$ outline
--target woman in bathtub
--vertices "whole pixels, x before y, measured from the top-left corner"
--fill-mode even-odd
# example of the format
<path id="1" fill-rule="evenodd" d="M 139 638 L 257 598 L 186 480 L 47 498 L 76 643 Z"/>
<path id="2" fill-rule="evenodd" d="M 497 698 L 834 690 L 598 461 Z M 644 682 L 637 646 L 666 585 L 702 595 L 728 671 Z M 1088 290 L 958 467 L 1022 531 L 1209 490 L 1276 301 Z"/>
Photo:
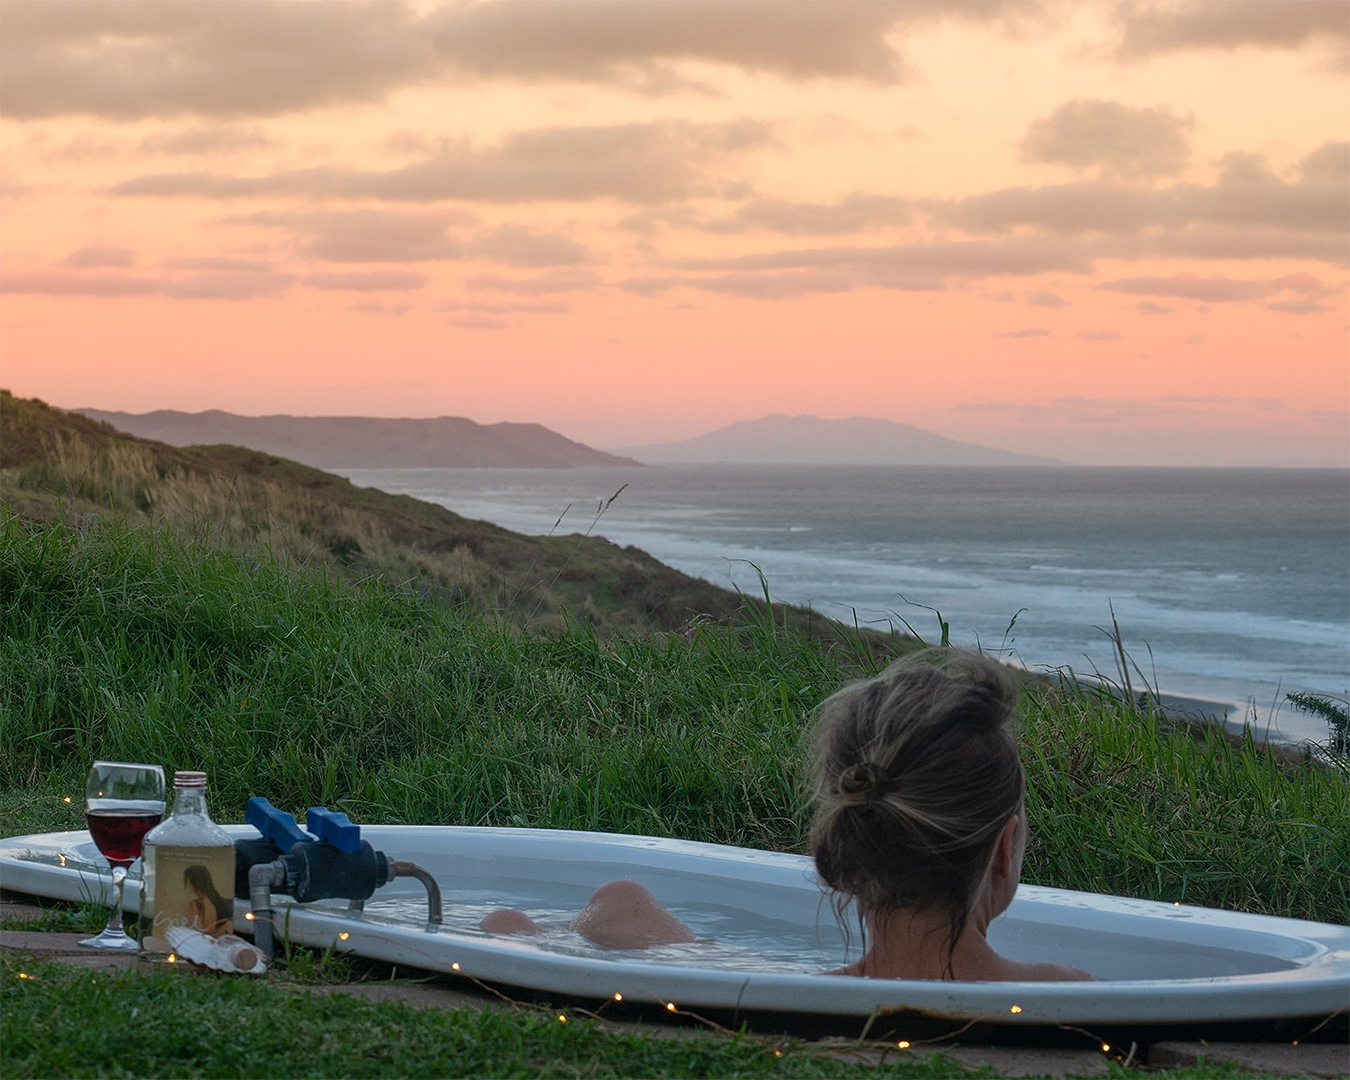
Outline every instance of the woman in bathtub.
<path id="1" fill-rule="evenodd" d="M 1003 667 L 976 655 L 946 650 L 896 662 L 880 676 L 845 687 L 821 705 L 812 731 L 811 787 L 815 808 L 809 839 L 818 874 L 830 890 L 839 918 L 852 906 L 858 920 L 863 952 L 859 959 L 832 974 L 870 977 L 975 981 L 1091 979 L 1090 974 L 1065 965 L 1017 961 L 999 955 L 986 940 L 989 924 L 1010 905 L 1018 884 L 1027 834 L 1024 774 L 1009 727 L 1016 717 L 1017 692 Z M 696 935 L 635 882 L 617 881 L 601 886 L 569 927 L 603 947 L 628 949 L 696 940 Z M 530 934 L 539 928 L 519 910 L 491 912 L 479 925 L 489 932 Z"/>

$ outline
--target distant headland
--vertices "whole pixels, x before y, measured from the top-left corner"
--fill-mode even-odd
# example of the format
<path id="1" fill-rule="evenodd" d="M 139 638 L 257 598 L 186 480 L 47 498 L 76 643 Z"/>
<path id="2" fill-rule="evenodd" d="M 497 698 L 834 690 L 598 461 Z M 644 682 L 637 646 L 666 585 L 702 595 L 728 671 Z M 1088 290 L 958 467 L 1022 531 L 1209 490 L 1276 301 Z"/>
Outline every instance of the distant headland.
<path id="1" fill-rule="evenodd" d="M 323 469 L 423 467 L 486 467 L 565 468 L 583 466 L 639 466 L 638 461 L 593 449 L 537 424 L 507 422 L 484 425 L 466 418 L 446 416 L 420 419 L 349 416 L 308 417 L 283 414 L 253 417 L 216 410 L 195 413 L 161 410 L 142 414 L 79 408 L 68 410 L 107 423 L 128 434 L 177 446 L 230 444 L 264 452 Z"/>

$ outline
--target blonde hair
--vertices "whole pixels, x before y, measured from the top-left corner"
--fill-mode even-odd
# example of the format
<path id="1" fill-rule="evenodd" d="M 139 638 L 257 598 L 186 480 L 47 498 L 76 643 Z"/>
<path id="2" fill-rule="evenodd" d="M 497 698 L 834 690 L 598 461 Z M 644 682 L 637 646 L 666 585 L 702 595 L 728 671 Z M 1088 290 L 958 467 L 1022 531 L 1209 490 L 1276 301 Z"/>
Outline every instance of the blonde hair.
<path id="1" fill-rule="evenodd" d="M 816 808 L 810 832 L 810 846 L 820 878 L 833 890 L 837 914 L 856 902 L 859 921 L 898 910 L 938 910 L 950 917 L 949 953 L 960 936 L 1006 821 L 1023 806 L 1026 782 L 1009 725 L 1016 717 L 1017 690 L 1004 667 L 975 654 L 943 649 L 898 660 L 878 677 L 845 687 L 822 703 L 812 730 L 811 786 Z"/>

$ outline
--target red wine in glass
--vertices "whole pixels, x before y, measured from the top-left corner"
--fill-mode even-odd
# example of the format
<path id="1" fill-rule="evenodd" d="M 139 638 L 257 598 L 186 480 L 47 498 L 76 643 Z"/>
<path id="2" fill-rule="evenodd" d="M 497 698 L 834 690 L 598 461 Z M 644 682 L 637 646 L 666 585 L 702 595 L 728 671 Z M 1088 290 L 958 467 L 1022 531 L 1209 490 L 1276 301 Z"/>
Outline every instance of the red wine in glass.
<path id="1" fill-rule="evenodd" d="M 85 803 L 86 817 L 91 837 L 112 868 L 113 900 L 107 925 L 97 937 L 82 940 L 80 944 L 95 948 L 129 951 L 137 950 L 137 942 L 127 935 L 122 927 L 123 887 L 128 868 L 141 853 L 143 837 L 162 818 L 165 806 L 165 788 L 162 768 L 154 765 L 105 761 L 95 761 L 86 780 Z"/>
<path id="2" fill-rule="evenodd" d="M 142 808 L 129 804 L 116 807 L 87 809 L 86 818 L 91 836 L 99 850 L 113 866 L 129 867 L 141 853 L 143 837 L 163 819 L 164 807 L 150 804 Z"/>

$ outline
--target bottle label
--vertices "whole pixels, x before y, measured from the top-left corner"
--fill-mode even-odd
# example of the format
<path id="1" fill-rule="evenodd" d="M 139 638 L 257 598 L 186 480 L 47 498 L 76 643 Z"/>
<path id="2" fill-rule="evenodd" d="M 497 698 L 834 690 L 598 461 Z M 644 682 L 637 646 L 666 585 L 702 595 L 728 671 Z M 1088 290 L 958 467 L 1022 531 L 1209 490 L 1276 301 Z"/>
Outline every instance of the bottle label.
<path id="1" fill-rule="evenodd" d="M 233 932 L 233 893 L 235 866 L 233 845 L 216 847 L 147 845 L 145 862 L 146 916 L 148 923 L 142 930 L 142 948 L 154 955 L 174 952 L 167 935 L 170 928 L 183 927 L 217 938 Z"/>

